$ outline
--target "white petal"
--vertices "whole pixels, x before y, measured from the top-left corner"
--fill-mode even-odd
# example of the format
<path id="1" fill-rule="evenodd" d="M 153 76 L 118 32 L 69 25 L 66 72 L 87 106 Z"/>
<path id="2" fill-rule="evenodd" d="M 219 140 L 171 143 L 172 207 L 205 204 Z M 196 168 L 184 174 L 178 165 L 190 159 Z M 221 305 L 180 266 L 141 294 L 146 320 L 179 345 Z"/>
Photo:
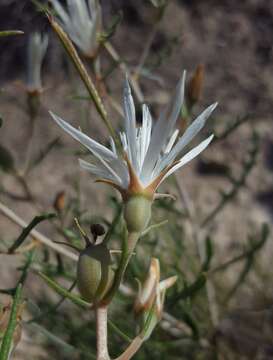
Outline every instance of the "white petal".
<path id="1" fill-rule="evenodd" d="M 188 145 L 189 143 L 205 125 L 206 121 L 216 107 L 218 103 L 214 103 L 204 110 L 193 122 L 186 130 L 182 137 L 180 137 L 176 144 L 169 154 L 163 158 L 159 168 L 158 167 L 158 172 L 160 172 L 174 160 L 177 156 L 182 151 L 184 147 Z"/>
<path id="2" fill-rule="evenodd" d="M 162 179 L 159 185 L 169 176 L 177 170 L 189 162 L 203 151 L 209 144 L 212 140 L 214 136 L 215 135 L 212 135 L 205 140 L 195 147 L 181 158 L 178 163 L 169 170 Z"/>
<path id="3" fill-rule="evenodd" d="M 102 178 L 115 181 L 116 180 L 112 175 L 111 173 L 104 169 L 100 166 L 89 163 L 84 160 L 80 159 L 79 160 L 80 166 L 84 169 L 90 172 L 94 175 L 100 178 Z"/>
<path id="4" fill-rule="evenodd" d="M 110 137 L 110 144 L 112 151 L 116 156 L 117 158 L 117 152 L 115 143 L 112 137 Z"/>
<path id="5" fill-rule="evenodd" d="M 144 150 L 144 154 L 146 155 L 149 145 L 151 137 L 152 123 L 152 118 L 148 107 L 145 103 L 143 106 L 143 121 L 142 125 L 143 133 L 143 143 L 142 145 Z"/>
<path id="6" fill-rule="evenodd" d="M 115 155 L 108 149 L 104 146 L 100 144 L 72 126 L 50 111 L 49 113 L 59 126 L 65 130 L 68 133 L 75 139 L 77 140 L 90 150 L 95 156 L 99 155 L 100 156 L 104 159 L 110 161 L 116 159 Z"/>
<path id="7" fill-rule="evenodd" d="M 136 129 L 135 108 L 133 98 L 132 98 L 130 86 L 127 78 L 126 78 L 124 86 L 124 92 L 123 99 L 124 107 L 125 125 L 125 129 L 128 142 L 128 147 L 133 167 L 137 170 L 136 146 Z"/>
<path id="8" fill-rule="evenodd" d="M 179 133 L 179 131 L 180 130 L 176 129 L 169 140 L 169 141 L 164 151 L 165 154 L 168 154 L 171 150 L 176 140 Z"/>
<path id="9" fill-rule="evenodd" d="M 59 0 L 50 0 L 51 4 L 53 5 L 54 9 L 56 12 L 58 16 L 64 24 L 69 23 L 70 21 L 70 19 L 67 13 L 64 9 L 62 5 L 59 2 Z"/>
<path id="10" fill-rule="evenodd" d="M 177 85 L 175 94 L 172 100 L 166 109 L 162 114 L 154 127 L 152 134 L 150 143 L 144 163 L 143 167 L 143 171 L 146 175 L 146 177 L 149 176 L 155 165 L 159 156 L 165 145 L 169 137 L 172 132 L 175 125 L 183 103 L 184 98 L 185 76 L 186 74 L 184 70 L 182 78 Z M 143 180 L 147 181 L 147 177 Z"/>

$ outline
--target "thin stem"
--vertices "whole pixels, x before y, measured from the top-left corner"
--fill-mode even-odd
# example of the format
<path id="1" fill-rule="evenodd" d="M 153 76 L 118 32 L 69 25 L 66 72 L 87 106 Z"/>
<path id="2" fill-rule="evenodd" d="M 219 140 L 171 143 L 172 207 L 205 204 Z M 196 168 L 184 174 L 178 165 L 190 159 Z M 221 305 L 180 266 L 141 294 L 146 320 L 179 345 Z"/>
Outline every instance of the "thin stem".
<path id="1" fill-rule="evenodd" d="M 107 331 L 107 306 L 102 306 L 104 307 L 99 307 L 95 309 L 96 315 L 96 326 L 97 346 L 97 355 L 96 359 L 99 360 L 110 360 L 110 358 L 108 352 Z"/>
<path id="2" fill-rule="evenodd" d="M 33 238 L 47 246 L 53 250 L 61 254 L 66 256 L 75 261 L 77 261 L 79 257 L 75 254 L 62 247 L 57 244 L 56 244 L 48 238 L 36 230 L 34 229 L 32 230 L 31 230 L 30 234 Z M 1 212 L 14 223 L 18 225 L 23 228 L 27 226 L 28 224 L 15 213 L 5 205 L 4 204 L 0 202 L 0 212 Z"/>
<path id="3" fill-rule="evenodd" d="M 124 352 L 123 354 L 122 354 L 117 358 L 114 360 L 128 360 L 132 358 L 139 349 L 141 346 L 144 340 L 142 337 L 138 336 L 137 336 L 128 347 Z"/>
<path id="4" fill-rule="evenodd" d="M 122 254 L 118 268 L 115 275 L 114 282 L 110 290 L 107 294 L 103 300 L 104 305 L 105 304 L 109 304 L 118 289 L 119 288 L 124 276 L 126 269 L 133 254 L 135 247 L 140 236 L 140 234 L 135 232 L 131 232 L 133 233 L 129 233 L 127 239 L 123 239 L 123 245 Z"/>

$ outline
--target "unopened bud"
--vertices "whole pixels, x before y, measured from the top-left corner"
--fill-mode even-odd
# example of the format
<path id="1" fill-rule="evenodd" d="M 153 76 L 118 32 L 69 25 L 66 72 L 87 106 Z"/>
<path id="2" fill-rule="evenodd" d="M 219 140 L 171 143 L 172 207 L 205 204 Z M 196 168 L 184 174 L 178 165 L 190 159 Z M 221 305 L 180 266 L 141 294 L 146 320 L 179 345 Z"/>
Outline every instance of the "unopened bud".
<path id="1" fill-rule="evenodd" d="M 145 341 L 149 338 L 156 325 L 161 319 L 163 311 L 166 290 L 172 286 L 177 281 L 177 276 L 173 276 L 166 279 L 160 282 L 160 267 L 159 260 L 152 257 L 148 275 L 144 283 L 139 285 L 139 289 L 135 304 L 135 312 L 138 314 L 142 314 L 144 323 L 145 324 L 148 318 L 150 319 L 147 328 L 145 325 L 145 330 L 143 334 Z"/>
<path id="2" fill-rule="evenodd" d="M 65 191 L 62 191 L 58 192 L 55 198 L 54 203 L 53 205 L 55 210 L 59 213 L 62 212 L 65 206 Z"/>
<path id="3" fill-rule="evenodd" d="M 148 224 L 150 220 L 151 216 L 151 207 L 152 201 L 147 198 L 141 195 L 134 195 L 136 196 L 131 196 L 125 204 L 124 209 L 124 218 L 129 232 L 140 232 L 144 231 Z"/>
<path id="4" fill-rule="evenodd" d="M 104 244 L 97 245 L 90 245 L 84 250 L 80 254 L 77 267 L 77 282 L 79 290 L 84 300 L 91 302 L 97 302 L 102 299 L 111 286 L 113 281 L 114 274 L 110 266 L 111 262 L 110 252 Z M 102 281 L 104 284 L 99 294 L 97 292 L 101 284 Z"/>
<path id="5" fill-rule="evenodd" d="M 152 257 L 148 275 L 143 284 L 143 285 L 139 284 L 139 288 L 138 295 L 137 295 L 134 307 L 136 314 L 147 311 L 151 308 L 155 300 L 156 294 L 156 290 L 159 284 L 160 278 L 160 267 L 158 259 Z"/>
<path id="6" fill-rule="evenodd" d="M 188 99 L 190 104 L 188 105 L 192 106 L 197 103 L 200 99 L 202 91 L 203 84 L 204 78 L 204 66 L 203 64 L 199 64 L 196 69 L 191 79 L 190 80 L 188 87 Z"/>

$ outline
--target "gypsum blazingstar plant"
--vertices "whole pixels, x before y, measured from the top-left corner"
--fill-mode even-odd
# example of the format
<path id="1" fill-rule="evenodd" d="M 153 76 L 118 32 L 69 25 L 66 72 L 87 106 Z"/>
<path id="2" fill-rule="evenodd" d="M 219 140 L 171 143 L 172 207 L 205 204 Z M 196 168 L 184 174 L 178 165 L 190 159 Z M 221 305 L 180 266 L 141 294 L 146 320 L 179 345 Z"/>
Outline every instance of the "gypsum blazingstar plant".
<path id="1" fill-rule="evenodd" d="M 50 0 L 50 1 L 59 19 L 61 25 L 68 34 L 71 39 L 78 47 L 84 55 L 89 58 L 94 58 L 97 53 L 99 45 L 99 35 L 102 29 L 102 14 L 100 5 L 98 0 L 67 0 L 67 10 L 61 5 L 59 0 Z"/>
<path id="2" fill-rule="evenodd" d="M 156 191 L 160 184 L 170 175 L 190 161 L 205 149 L 213 139 L 212 135 L 181 157 L 182 151 L 203 127 L 218 103 L 214 103 L 201 113 L 186 130 L 183 135 L 179 137 L 179 130 L 175 128 L 176 124 L 184 100 L 185 72 L 178 84 L 173 98 L 165 110 L 161 114 L 157 122 L 153 126 L 153 121 L 147 105 L 143 105 L 143 118 L 141 126 L 137 127 L 136 122 L 135 108 L 128 79 L 125 80 L 123 101 L 125 124 L 125 130 L 119 133 L 123 151 L 118 150 L 112 138 L 110 138 L 111 150 L 73 127 L 52 112 L 50 114 L 59 126 L 89 149 L 94 158 L 94 163 L 89 163 L 80 159 L 80 166 L 98 177 L 97 182 L 102 182 L 111 185 L 121 193 L 125 204 L 124 214 L 129 232 L 140 232 L 144 230 L 150 220 L 150 205 L 157 196 Z"/>

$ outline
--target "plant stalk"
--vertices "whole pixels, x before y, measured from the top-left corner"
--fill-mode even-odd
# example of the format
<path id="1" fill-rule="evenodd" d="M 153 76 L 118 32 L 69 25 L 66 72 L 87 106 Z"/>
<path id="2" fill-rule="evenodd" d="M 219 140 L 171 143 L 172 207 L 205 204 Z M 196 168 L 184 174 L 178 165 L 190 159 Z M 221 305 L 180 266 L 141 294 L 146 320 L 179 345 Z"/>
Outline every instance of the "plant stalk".
<path id="1" fill-rule="evenodd" d="M 97 355 L 96 359 L 99 360 L 110 360 L 110 358 L 108 352 L 107 331 L 107 310 L 108 310 L 107 306 L 100 306 L 95 310 L 96 314 L 96 325 L 97 347 Z"/>

